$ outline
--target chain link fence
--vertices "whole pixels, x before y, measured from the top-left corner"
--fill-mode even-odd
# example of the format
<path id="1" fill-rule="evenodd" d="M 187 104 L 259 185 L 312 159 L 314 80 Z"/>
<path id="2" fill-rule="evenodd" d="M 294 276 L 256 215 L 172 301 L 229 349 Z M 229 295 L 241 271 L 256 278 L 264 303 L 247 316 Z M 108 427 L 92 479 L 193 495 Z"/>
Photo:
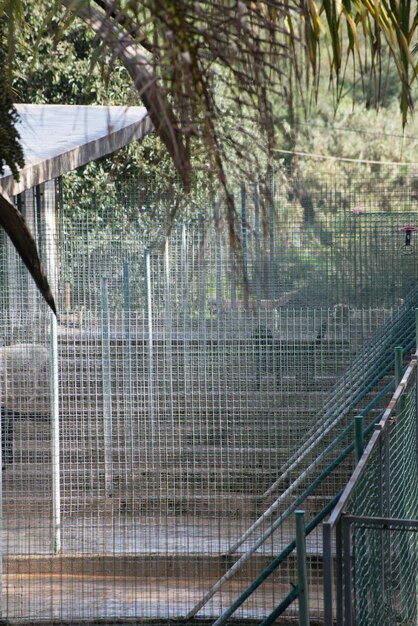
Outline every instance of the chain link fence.
<path id="1" fill-rule="evenodd" d="M 330 519 L 324 526 L 324 558 L 327 565 L 325 579 L 325 602 L 326 624 L 332 624 L 334 616 L 342 626 L 354 623 L 359 625 L 376 624 L 388 625 L 398 624 L 413 625 L 417 623 L 418 610 L 418 489 L 417 388 L 417 362 L 415 357 L 407 370 L 389 406 L 371 438 L 341 499 Z M 335 548 L 336 554 L 334 579 L 332 572 L 332 562 Z M 335 604 L 332 597 L 335 591 L 336 595 Z M 332 544 L 333 536 L 336 542 L 334 548 Z"/>

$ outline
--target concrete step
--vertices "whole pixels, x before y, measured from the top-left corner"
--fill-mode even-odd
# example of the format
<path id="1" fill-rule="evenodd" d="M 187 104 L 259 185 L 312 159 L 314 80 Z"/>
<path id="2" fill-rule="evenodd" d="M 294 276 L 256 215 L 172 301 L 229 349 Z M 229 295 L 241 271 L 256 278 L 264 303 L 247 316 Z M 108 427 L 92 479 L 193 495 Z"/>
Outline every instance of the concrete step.
<path id="1" fill-rule="evenodd" d="M 160 447 L 152 446 L 135 446 L 132 459 L 129 447 L 125 447 L 123 442 L 117 441 L 112 449 L 112 460 L 114 467 L 130 473 L 150 471 L 160 473 L 167 473 L 189 475 L 194 472 L 204 474 L 240 473 L 245 472 L 276 476 L 280 468 L 296 448 L 258 446 L 252 449 L 248 445 L 223 447 L 203 445 L 186 446 L 173 442 L 170 448 L 160 441 Z M 24 472 L 35 471 L 38 464 L 48 467 L 51 459 L 51 444 L 49 440 L 27 446 L 27 442 L 19 442 L 13 448 L 13 465 L 16 471 Z M 72 445 L 62 447 L 60 453 L 61 466 L 63 470 L 69 470 L 76 472 L 97 462 L 103 462 L 105 450 L 87 445 L 80 445 L 81 442 L 74 441 Z M 320 466 L 327 466 L 335 454 L 324 459 Z M 315 458 L 314 450 L 310 457 Z"/>
<path id="2" fill-rule="evenodd" d="M 216 514 L 228 517 L 255 515 L 260 514 L 267 509 L 284 488 L 278 489 L 274 497 L 262 501 L 261 496 L 273 482 L 271 477 L 260 474 L 245 474 L 220 478 L 219 476 L 196 474 L 187 477 L 179 476 L 144 473 L 133 478 L 115 474 L 112 483 L 112 506 L 116 506 L 121 513 L 127 512 L 144 515 L 187 515 L 198 516 Z M 103 469 L 92 468 L 81 472 L 61 472 L 60 477 L 62 502 L 71 502 L 71 508 L 83 508 L 85 501 L 104 494 L 106 490 L 106 481 Z M 22 499 L 26 501 L 29 493 L 34 500 L 51 493 L 52 485 L 51 471 L 26 474 L 6 472 L 4 479 L 4 488 L 6 496 L 12 501 Z M 346 484 L 350 474 L 341 472 L 319 486 L 314 495 L 309 497 L 301 507 L 317 513 L 328 500 Z M 290 499 L 286 499 L 283 506 L 287 506 L 293 499 L 304 490 L 302 486 Z"/>

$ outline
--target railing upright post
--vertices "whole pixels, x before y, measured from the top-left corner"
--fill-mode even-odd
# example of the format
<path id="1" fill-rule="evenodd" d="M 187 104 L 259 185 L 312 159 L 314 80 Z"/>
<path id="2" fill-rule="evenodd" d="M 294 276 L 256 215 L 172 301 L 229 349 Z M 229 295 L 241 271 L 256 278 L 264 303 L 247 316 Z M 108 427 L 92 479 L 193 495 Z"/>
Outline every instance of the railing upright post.
<path id="1" fill-rule="evenodd" d="M 356 462 L 356 466 L 360 460 L 364 450 L 364 444 L 363 423 L 364 419 L 363 415 L 359 415 L 355 417 L 355 442 Z"/>
<path id="2" fill-rule="evenodd" d="M 394 348 L 395 352 L 395 387 L 397 387 L 401 381 L 402 377 L 403 354 L 403 347 L 399 346 L 398 346 Z"/>
<path id="3" fill-rule="evenodd" d="M 309 626 L 309 593 L 307 575 L 306 543 L 305 524 L 305 511 L 299 510 L 295 511 L 296 527 L 296 542 L 297 564 L 299 595 L 299 622 L 300 626 Z"/>
<path id="4" fill-rule="evenodd" d="M 333 566 L 332 543 L 332 525 L 328 522 L 323 523 L 323 569 L 324 591 L 324 626 L 333 626 Z"/>
<path id="5" fill-rule="evenodd" d="M 403 347 L 397 346 L 395 349 L 395 379 L 396 387 L 398 387 L 402 379 L 403 371 Z M 404 394 L 402 394 L 398 402 L 397 414 L 398 416 L 403 414 L 405 404 L 404 399 Z"/>
<path id="6" fill-rule="evenodd" d="M 418 353 L 418 308 L 415 308 L 415 320 L 416 338 L 416 344 L 415 353 Z"/>
<path id="7" fill-rule="evenodd" d="M 336 542 L 335 546 L 336 550 L 336 616 L 337 624 L 342 624 L 343 614 L 343 567 L 342 544 L 342 521 L 340 518 L 337 523 L 335 532 Z"/>
<path id="8" fill-rule="evenodd" d="M 343 587 L 344 609 L 343 621 L 341 622 L 342 626 L 352 626 L 353 622 L 353 606 L 352 583 L 351 560 L 351 529 L 347 517 L 343 517 L 341 521 L 342 533 L 343 568 Z"/>
<path id="9" fill-rule="evenodd" d="M 416 453 L 417 465 L 418 463 L 418 365 L 416 368 L 415 383 L 416 381 L 415 402 L 415 422 L 416 426 L 415 433 L 416 449 Z M 416 348 L 415 353 L 418 359 L 418 307 L 415 310 L 415 315 L 416 337 Z"/>
<path id="10" fill-rule="evenodd" d="M 418 363 L 416 367 L 415 378 L 415 440 L 416 458 L 417 466 L 418 464 Z"/>

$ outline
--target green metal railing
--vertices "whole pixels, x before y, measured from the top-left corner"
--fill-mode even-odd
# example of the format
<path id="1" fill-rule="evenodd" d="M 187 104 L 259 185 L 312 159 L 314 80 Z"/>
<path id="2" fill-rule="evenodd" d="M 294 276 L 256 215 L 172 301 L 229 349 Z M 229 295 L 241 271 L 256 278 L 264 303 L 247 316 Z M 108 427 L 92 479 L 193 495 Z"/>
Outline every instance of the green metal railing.
<path id="1" fill-rule="evenodd" d="M 313 493 L 320 483 L 324 480 L 355 450 L 357 462 L 361 455 L 364 444 L 364 440 L 374 429 L 376 424 L 380 422 L 385 413 L 381 412 L 363 429 L 364 418 L 394 387 L 399 385 L 402 375 L 402 367 L 403 355 L 416 345 L 418 310 L 409 308 L 401 312 L 396 313 L 392 322 L 385 324 L 386 328 L 379 328 L 377 332 L 378 344 L 382 339 L 386 352 L 388 340 L 393 341 L 401 338 L 407 341 L 406 349 L 398 346 L 389 354 L 378 360 L 378 365 L 382 365 L 381 376 L 387 375 L 389 368 L 395 373 L 394 380 L 384 387 L 354 421 L 347 426 L 327 448 L 321 452 L 320 457 L 323 458 L 336 449 L 338 444 L 354 429 L 355 434 L 354 441 L 343 450 L 311 483 L 286 511 L 273 522 L 270 527 L 254 545 L 252 551 L 247 551 L 209 591 L 201 602 L 201 606 L 220 589 L 222 585 L 238 571 L 251 555 L 281 524 L 297 507 L 302 505 L 306 498 Z M 215 622 L 213 626 L 221 626 L 274 571 L 295 549 L 296 544 L 293 540 L 270 564 L 240 595 L 222 614 Z M 274 622 L 298 596 L 298 589 L 294 588 L 271 614 L 262 622 L 262 626 L 266 626 Z M 306 527 L 306 534 L 312 532 L 323 520 L 339 499 L 338 493 Z M 411 293 L 408 299 L 408 305 L 418 297 L 416 287 Z M 373 381 L 379 378 L 373 371 L 371 377 Z M 272 506 L 263 516 L 272 514 Z M 323 560 L 330 559 L 325 554 Z M 247 531 L 244 538 L 251 534 Z M 367 345 L 362 349 L 367 352 Z M 375 359 L 377 353 L 373 352 Z M 255 529 L 254 524 L 250 530 Z M 366 383 L 366 389 L 370 389 Z"/>
<path id="2" fill-rule="evenodd" d="M 281 476 L 267 491 L 263 497 L 269 496 L 274 490 L 279 490 L 285 478 L 291 473 L 297 477 L 231 547 L 228 554 L 233 555 L 242 544 L 274 514 L 284 505 L 284 509 L 254 542 L 207 592 L 188 614 L 188 618 L 193 617 L 249 560 L 252 556 L 298 507 L 301 507 L 306 500 L 355 449 L 354 442 L 344 447 L 344 442 L 353 430 L 352 420 L 341 430 L 341 425 L 355 409 L 359 410 L 366 419 L 382 399 L 393 390 L 395 384 L 393 380 L 379 390 L 365 408 L 361 408 L 361 403 L 395 367 L 395 362 L 399 364 L 393 354 L 393 346 L 402 342 L 405 347 L 401 352 L 406 354 L 416 345 L 416 323 L 413 305 L 418 304 L 418 287 L 415 287 L 408 296 L 404 306 L 370 338 L 348 369 L 347 373 L 335 387 L 316 423 L 300 446 L 298 451 L 280 471 Z M 220 617 L 215 623 L 218 626 L 227 620 L 252 592 L 248 594 L 251 584 Z M 372 431 L 375 423 L 380 419 L 381 415 L 370 420 L 364 431 L 366 436 Z M 291 493 L 298 494 L 289 502 Z M 273 570 L 282 562 L 279 558 Z M 324 461 L 329 458 L 328 464 L 323 468 Z M 311 481 L 305 484 L 310 475 Z M 330 434 L 334 436 L 327 439 Z"/>
<path id="3" fill-rule="evenodd" d="M 359 463 L 364 445 L 364 438 L 377 427 L 377 433 L 381 432 L 382 425 L 390 416 L 394 407 L 402 403 L 405 383 L 411 376 L 411 372 L 415 372 L 416 366 L 416 357 L 407 370 L 403 381 L 399 380 L 402 371 L 399 367 L 401 351 L 399 347 L 395 349 L 396 361 L 395 380 L 398 384 L 397 389 L 388 409 L 380 414 L 366 429 L 362 430 L 363 415 L 355 417 L 355 441 L 339 456 L 337 465 L 350 453 L 355 449 L 357 458 Z M 214 622 L 213 626 L 222 626 L 256 589 L 293 553 L 297 545 L 295 539 L 275 558 L 227 610 Z M 332 599 L 332 582 L 330 578 L 332 570 L 332 549 L 328 535 L 329 531 L 324 524 L 324 584 L 326 588 L 324 614 L 326 619 L 331 620 L 325 624 L 332 624 Z M 413 543 L 413 539 L 407 537 L 404 547 L 404 557 L 407 557 L 407 572 L 409 576 L 409 591 L 406 597 L 414 599 L 407 601 L 410 605 L 409 612 L 415 615 L 416 608 L 413 604 L 416 595 L 410 593 L 414 588 L 414 572 L 418 563 L 418 553 L 415 546 L 415 557 L 408 553 L 408 546 Z M 261 622 L 259 626 L 269 626 L 300 596 L 300 587 L 296 584 L 275 609 Z M 386 523 L 397 532 L 399 528 L 406 528 L 411 532 L 416 532 L 418 528 L 418 519 L 404 520 L 405 524 L 400 519 L 386 520 L 379 518 L 375 520 L 366 520 L 375 527 L 384 529 Z M 310 523 L 305 526 L 305 537 L 321 524 L 329 512 L 333 510 L 337 503 L 342 502 L 342 493 L 336 495 Z M 414 499 L 418 504 L 418 481 L 415 487 L 416 496 L 410 497 L 408 501 L 409 511 L 413 506 Z M 364 522 L 363 518 L 349 517 L 351 524 Z M 412 491 L 414 489 L 413 482 L 417 473 L 410 479 Z M 301 624 L 307 624 L 306 618 L 301 617 Z M 372 441 L 376 440 L 375 435 L 366 450 L 369 451 Z M 417 456 L 418 454 L 418 441 L 415 442 Z M 358 623 L 367 624 L 372 622 L 366 620 Z M 329 468 L 329 472 L 335 469 L 335 465 Z M 298 564 L 302 557 L 298 555 Z M 368 489 L 369 485 L 365 484 L 364 488 Z M 373 549 L 367 552 L 373 553 Z M 347 621 L 343 624 L 352 623 Z M 418 511 L 414 514 L 418 516 Z M 333 524 L 332 520 L 328 524 Z M 346 596 L 350 593 L 346 591 Z M 409 624 L 413 622 L 404 622 Z"/>

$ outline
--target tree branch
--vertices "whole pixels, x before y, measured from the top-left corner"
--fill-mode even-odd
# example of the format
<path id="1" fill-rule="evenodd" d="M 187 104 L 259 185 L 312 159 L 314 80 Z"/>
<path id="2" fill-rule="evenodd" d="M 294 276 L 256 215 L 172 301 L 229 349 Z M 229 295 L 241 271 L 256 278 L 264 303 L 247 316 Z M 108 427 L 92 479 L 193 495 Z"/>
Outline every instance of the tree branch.
<path id="1" fill-rule="evenodd" d="M 109 50 L 119 59 L 130 75 L 140 98 L 147 109 L 155 130 L 165 145 L 187 189 L 190 183 L 190 155 L 187 140 L 175 115 L 164 91 L 155 75 L 151 64 L 141 46 L 130 35 L 115 24 L 112 19 L 90 5 L 80 1 L 75 4 L 73 0 L 61 0 L 61 2 L 68 10 L 77 15 L 88 25 L 106 45 Z"/>
<path id="2" fill-rule="evenodd" d="M 93 0 L 93 2 L 103 10 L 105 14 L 115 20 L 116 23 L 125 28 L 127 33 L 133 38 L 135 39 L 140 35 L 140 45 L 149 52 L 153 52 L 153 48 L 150 42 L 145 39 L 138 26 L 131 23 L 124 14 L 117 10 L 116 4 L 114 0 Z"/>
<path id="3" fill-rule="evenodd" d="M 56 315 L 56 309 L 55 304 L 46 276 L 42 268 L 34 239 L 22 215 L 6 196 L 0 192 L 0 224 L 3 228 L 11 240 L 21 258 L 31 274 L 37 286 L 47 303 Z"/>

